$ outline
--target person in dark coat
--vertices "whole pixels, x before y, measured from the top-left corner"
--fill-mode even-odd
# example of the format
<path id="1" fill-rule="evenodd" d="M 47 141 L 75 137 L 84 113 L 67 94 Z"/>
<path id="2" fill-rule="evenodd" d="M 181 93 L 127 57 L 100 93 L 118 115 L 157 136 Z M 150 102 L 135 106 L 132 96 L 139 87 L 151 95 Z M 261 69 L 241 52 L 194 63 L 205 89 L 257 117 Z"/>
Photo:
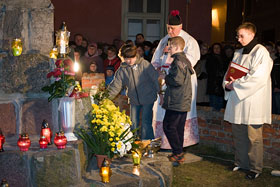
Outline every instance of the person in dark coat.
<path id="1" fill-rule="evenodd" d="M 207 93 L 209 96 L 209 103 L 211 107 L 212 107 L 214 111 L 220 111 L 220 110 L 223 106 L 224 101 L 223 97 L 224 95 L 224 91 L 222 86 L 223 78 L 225 73 L 225 69 L 223 60 L 221 54 L 221 44 L 219 43 L 214 43 L 211 48 L 210 54 L 207 58 L 206 65 L 206 70 L 208 75 L 207 86 Z"/>
<path id="2" fill-rule="evenodd" d="M 176 37 L 170 38 L 168 43 L 169 49 L 170 54 L 173 59 L 168 75 L 166 75 L 165 80 L 167 88 L 165 92 L 162 106 L 166 111 L 163 122 L 163 126 L 164 132 L 169 142 L 172 149 L 172 155 L 168 156 L 170 161 L 174 162 L 174 166 L 178 165 L 184 161 L 183 143 L 184 137 L 184 130 L 187 112 L 191 110 L 192 92 L 191 80 L 191 76 L 194 72 L 194 71 L 190 62 L 186 57 L 183 51 L 185 44 L 184 38 L 177 36 Z"/>

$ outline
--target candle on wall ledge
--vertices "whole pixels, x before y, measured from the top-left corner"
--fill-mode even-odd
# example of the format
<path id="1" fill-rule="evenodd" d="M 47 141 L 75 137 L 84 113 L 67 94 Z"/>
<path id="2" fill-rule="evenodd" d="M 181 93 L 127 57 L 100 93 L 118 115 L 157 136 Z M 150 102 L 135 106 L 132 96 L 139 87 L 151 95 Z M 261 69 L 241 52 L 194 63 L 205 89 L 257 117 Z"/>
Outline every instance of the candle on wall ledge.
<path id="1" fill-rule="evenodd" d="M 52 143 L 51 139 L 52 137 L 52 132 L 47 121 L 47 120 L 44 119 L 42 123 L 41 129 L 41 133 L 40 135 L 45 137 L 47 139 L 48 143 L 48 145 L 51 145 Z"/>
<path id="2" fill-rule="evenodd" d="M 3 134 L 1 128 L 0 130 L 0 152 L 4 152 L 3 146 L 5 142 L 5 136 Z"/>
<path id="3" fill-rule="evenodd" d="M 27 133 L 22 133 L 24 134 L 21 134 L 18 140 L 17 144 L 20 149 L 20 151 L 28 151 L 31 144 L 31 142 Z"/>
<path id="4" fill-rule="evenodd" d="M 65 136 L 63 131 L 59 131 L 61 132 L 57 132 L 54 140 L 54 143 L 57 147 L 57 149 L 64 149 L 66 147 L 67 141 L 66 137 Z"/>
<path id="5" fill-rule="evenodd" d="M 39 141 L 40 149 L 46 149 L 48 144 L 48 141 L 46 137 L 45 136 L 41 136 L 40 140 Z"/>
<path id="6" fill-rule="evenodd" d="M 12 44 L 11 48 L 12 46 L 12 52 L 14 56 L 20 56 L 22 52 L 22 43 L 21 39 L 16 38 L 16 39 L 13 40 Z"/>

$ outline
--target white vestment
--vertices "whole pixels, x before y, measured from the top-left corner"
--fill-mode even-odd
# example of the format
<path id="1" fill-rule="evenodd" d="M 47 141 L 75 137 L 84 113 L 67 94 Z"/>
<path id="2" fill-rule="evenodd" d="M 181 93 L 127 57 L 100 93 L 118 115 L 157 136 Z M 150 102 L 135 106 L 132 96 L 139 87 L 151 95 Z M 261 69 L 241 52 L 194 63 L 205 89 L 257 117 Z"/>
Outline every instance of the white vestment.
<path id="1" fill-rule="evenodd" d="M 258 124 L 271 123 L 271 80 L 270 73 L 273 65 L 273 61 L 270 57 L 269 53 L 263 45 L 257 44 L 250 52 L 249 54 L 242 54 L 243 48 L 235 52 L 234 56 L 232 61 L 245 67 L 249 69 L 249 73 L 245 76 L 238 79 L 233 83 L 234 90 L 230 91 L 225 91 L 225 100 L 227 100 L 227 105 L 225 111 L 224 120 L 228 121 L 235 124 L 244 124 L 251 125 Z M 224 88 L 228 81 L 224 80 L 223 84 Z"/>

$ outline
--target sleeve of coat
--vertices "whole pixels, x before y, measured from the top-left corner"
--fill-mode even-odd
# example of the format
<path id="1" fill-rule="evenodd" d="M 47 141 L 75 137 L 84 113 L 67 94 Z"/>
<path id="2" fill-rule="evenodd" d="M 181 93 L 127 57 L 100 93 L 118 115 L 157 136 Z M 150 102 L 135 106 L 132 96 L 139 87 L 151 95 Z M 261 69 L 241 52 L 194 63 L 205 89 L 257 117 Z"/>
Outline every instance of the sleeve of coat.
<path id="1" fill-rule="evenodd" d="M 154 84 L 154 87 L 158 93 L 160 89 L 159 86 L 158 78 L 159 76 L 158 72 L 150 62 L 146 61 L 145 62 L 145 66 L 147 70 L 146 73 L 147 71 L 147 76 L 149 76 L 149 77 Z"/>
<path id="2" fill-rule="evenodd" d="M 185 77 L 182 71 L 178 66 L 179 65 L 176 65 L 172 68 L 171 68 L 168 74 L 167 76 L 166 74 L 165 81 L 168 86 L 172 86 L 177 87 L 183 85 L 185 78 Z"/>
<path id="3" fill-rule="evenodd" d="M 240 100 L 243 100 L 252 95 L 260 89 L 265 86 L 270 78 L 271 69 L 272 69 L 273 62 L 269 55 L 268 51 L 263 47 L 263 48 L 258 49 L 252 58 L 252 67 L 249 73 L 245 76 L 241 78 L 236 80 L 233 84 L 234 91 L 235 91 L 237 95 Z"/>
<path id="4" fill-rule="evenodd" d="M 121 69 L 118 69 L 115 74 L 113 81 L 109 84 L 108 88 L 107 88 L 109 92 L 109 99 L 113 99 L 118 95 L 122 88 L 123 84 L 123 80 L 122 71 L 119 70 Z"/>

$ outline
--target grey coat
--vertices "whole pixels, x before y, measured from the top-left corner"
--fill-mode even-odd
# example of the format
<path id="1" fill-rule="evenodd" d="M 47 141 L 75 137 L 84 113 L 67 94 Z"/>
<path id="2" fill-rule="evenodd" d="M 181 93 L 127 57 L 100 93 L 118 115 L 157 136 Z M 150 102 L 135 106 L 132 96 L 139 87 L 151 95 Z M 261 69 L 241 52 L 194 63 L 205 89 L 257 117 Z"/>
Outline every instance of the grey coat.
<path id="1" fill-rule="evenodd" d="M 171 110 L 181 112 L 186 112 L 190 111 L 191 107 L 192 95 L 191 76 L 194 72 L 190 62 L 186 57 L 184 53 L 182 51 L 181 53 L 177 53 L 172 55 L 174 59 L 171 65 L 168 75 L 166 75 L 165 80 L 167 87 L 166 91 L 165 92 L 163 105 L 162 107 L 168 110 Z"/>
<path id="2" fill-rule="evenodd" d="M 158 73 L 150 63 L 142 58 L 138 58 L 133 66 L 129 66 L 127 63 L 123 62 L 115 74 L 114 80 L 110 84 L 108 88 L 109 90 L 109 98 L 112 99 L 116 97 L 123 87 L 126 87 L 127 91 L 127 95 L 129 99 L 130 104 L 137 105 L 141 105 L 152 104 L 157 98 L 157 93 L 159 92 Z"/>

